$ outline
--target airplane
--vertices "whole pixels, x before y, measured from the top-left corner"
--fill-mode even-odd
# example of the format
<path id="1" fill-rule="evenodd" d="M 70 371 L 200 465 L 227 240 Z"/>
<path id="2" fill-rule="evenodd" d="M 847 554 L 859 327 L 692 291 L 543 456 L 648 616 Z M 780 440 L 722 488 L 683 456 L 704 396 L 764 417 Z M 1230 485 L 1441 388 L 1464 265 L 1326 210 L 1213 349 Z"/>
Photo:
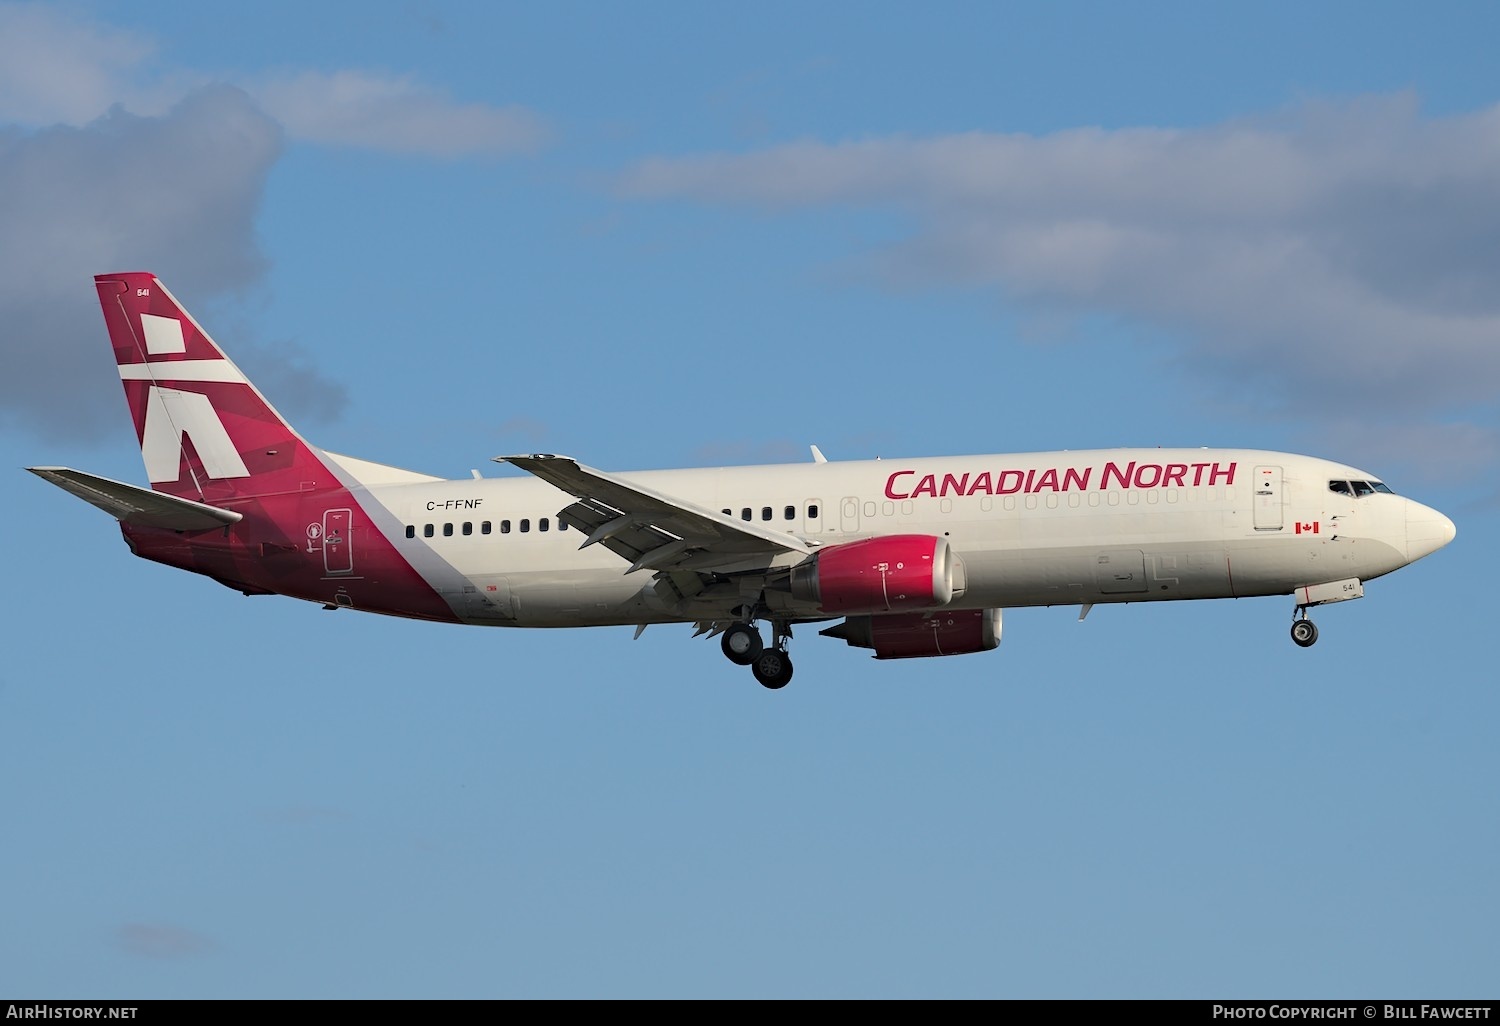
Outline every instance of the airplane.
<path id="1" fill-rule="evenodd" d="M 992 651 L 1001 642 L 1003 608 L 1077 605 L 1080 621 L 1098 604 L 1292 595 L 1292 641 L 1306 648 L 1319 637 L 1307 609 L 1362 597 L 1365 585 L 1453 542 L 1457 529 L 1447 516 L 1394 492 L 1375 475 L 1319 457 L 1250 449 L 1156 448 L 830 461 L 814 446 L 808 463 L 615 473 L 591 468 L 566 455 L 535 454 L 494 457 L 530 476 L 449 480 L 319 449 L 291 427 L 152 273 L 96 275 L 95 284 L 148 476 L 149 489 L 54 465 L 26 469 L 116 517 L 132 554 L 209 577 L 247 595 L 281 594 L 323 606 L 432 621 L 506 627 L 565 628 L 690 623 L 769 690 L 783 688 L 793 676 L 788 646 L 794 627 L 838 622 L 817 632 L 888 660 Z"/>

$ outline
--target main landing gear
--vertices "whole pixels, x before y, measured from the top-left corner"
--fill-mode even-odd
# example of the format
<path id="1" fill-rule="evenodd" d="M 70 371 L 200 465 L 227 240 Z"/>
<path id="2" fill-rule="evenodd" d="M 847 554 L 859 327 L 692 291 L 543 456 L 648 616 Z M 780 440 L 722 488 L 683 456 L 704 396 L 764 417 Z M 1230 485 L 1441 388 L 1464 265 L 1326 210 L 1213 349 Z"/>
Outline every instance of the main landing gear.
<path id="1" fill-rule="evenodd" d="M 724 654 L 729 660 L 737 665 L 753 665 L 762 653 L 764 648 L 761 634 L 751 623 L 737 622 L 729 626 L 722 634 L 721 647 Z"/>
<path id="2" fill-rule="evenodd" d="M 1295 611 L 1290 633 L 1295 644 L 1304 648 L 1312 646 L 1318 640 L 1318 630 L 1315 624 L 1306 616 L 1306 607 L 1299 605 Z"/>
<path id="3" fill-rule="evenodd" d="M 791 635 L 790 625 L 783 622 L 772 621 L 773 642 L 769 648 L 765 646 L 760 632 L 752 622 L 738 621 L 725 628 L 722 634 L 721 647 L 726 657 L 737 665 L 750 666 L 757 681 L 768 689 L 780 689 L 790 682 L 793 672 L 793 666 L 785 646 Z"/>

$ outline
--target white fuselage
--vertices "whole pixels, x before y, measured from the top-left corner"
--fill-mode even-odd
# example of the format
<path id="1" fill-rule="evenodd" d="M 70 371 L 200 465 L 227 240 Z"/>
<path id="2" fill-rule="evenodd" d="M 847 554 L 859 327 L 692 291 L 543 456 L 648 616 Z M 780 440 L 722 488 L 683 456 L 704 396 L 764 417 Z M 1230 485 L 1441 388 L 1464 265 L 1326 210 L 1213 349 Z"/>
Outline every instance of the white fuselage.
<path id="1" fill-rule="evenodd" d="M 1356 496 L 1329 483 L 1379 481 L 1368 473 L 1323 459 L 1260 450 L 1122 449 L 635 472 L 620 476 L 717 515 L 750 521 L 820 547 L 882 535 L 923 534 L 945 537 L 961 562 L 961 589 L 950 608 L 986 608 L 1274 595 L 1325 582 L 1380 577 L 1434 550 L 1452 538 L 1453 526 L 1439 513 L 1385 490 Z M 526 478 L 360 484 L 367 510 L 393 545 L 464 620 L 508 626 L 576 626 L 701 620 L 722 617 L 741 599 L 732 589 L 711 590 L 688 604 L 665 595 L 648 570 L 627 574 L 627 563 L 600 545 L 579 549 L 582 533 L 563 528 L 556 516 L 573 498 L 544 481 Z M 832 618 L 792 604 L 783 611 L 792 619 Z"/>
<path id="2" fill-rule="evenodd" d="M 793 675 L 787 644 L 794 624 L 843 619 L 817 632 L 888 660 L 987 652 L 998 644 L 1005 607 L 1197 599 L 1296 594 L 1291 639 L 1306 648 L 1318 638 L 1308 608 L 1362 597 L 1363 584 L 1435 551 L 1455 538 L 1453 522 L 1352 467 L 1308 456 L 1240 449 L 1121 449 L 826 462 L 815 448 L 808 464 L 613 473 L 553 453 L 504 457 L 524 478 L 445 480 L 320 450 L 294 430 L 152 273 L 137 271 L 95 275 L 95 286 L 151 487 L 144 488 L 66 467 L 34 466 L 31 472 L 115 517 L 133 554 L 210 578 L 247 595 L 284 594 L 334 609 L 352 609 L 430 621 L 518 627 L 561 627 L 690 622 L 768 689 L 783 688 Z"/>

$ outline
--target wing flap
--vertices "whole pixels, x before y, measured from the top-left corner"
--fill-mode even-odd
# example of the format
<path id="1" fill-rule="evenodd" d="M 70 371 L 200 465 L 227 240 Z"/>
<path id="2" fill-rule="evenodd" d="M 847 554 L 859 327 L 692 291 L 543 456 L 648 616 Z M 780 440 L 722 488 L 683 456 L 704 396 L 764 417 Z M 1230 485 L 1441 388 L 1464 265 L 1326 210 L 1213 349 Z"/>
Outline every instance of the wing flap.
<path id="1" fill-rule="evenodd" d="M 735 519 L 626 479 L 581 465 L 569 457 L 538 454 L 495 458 L 521 468 L 575 497 L 576 501 L 557 515 L 571 526 L 587 534 L 584 545 L 601 544 L 630 563 L 630 571 L 646 568 L 658 571 L 689 568 L 706 571 L 763 568 L 787 556 L 807 556 L 812 548 L 794 536 Z"/>
<path id="2" fill-rule="evenodd" d="M 240 521 L 243 515 L 237 512 L 158 492 L 64 467 L 29 467 L 29 471 L 112 515 L 123 523 L 180 531 L 200 531 L 226 527 Z"/>
<path id="3" fill-rule="evenodd" d="M 579 501 L 567 507 L 558 514 L 558 519 L 588 535 L 581 548 L 593 544 L 600 544 L 634 566 L 646 554 L 681 539 L 646 523 L 641 523 L 622 511 L 595 502 Z"/>

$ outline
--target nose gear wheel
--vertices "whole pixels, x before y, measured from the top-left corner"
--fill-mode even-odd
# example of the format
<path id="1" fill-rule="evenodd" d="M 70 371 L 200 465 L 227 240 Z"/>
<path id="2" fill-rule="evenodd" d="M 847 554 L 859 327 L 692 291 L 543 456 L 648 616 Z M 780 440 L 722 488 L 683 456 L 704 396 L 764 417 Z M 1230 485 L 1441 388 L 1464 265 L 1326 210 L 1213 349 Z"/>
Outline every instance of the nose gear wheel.
<path id="1" fill-rule="evenodd" d="M 1304 607 L 1298 607 L 1297 615 L 1292 624 L 1290 633 L 1293 641 L 1300 647 L 1306 648 L 1311 646 L 1318 640 L 1318 630 L 1315 624 L 1307 618 Z"/>

